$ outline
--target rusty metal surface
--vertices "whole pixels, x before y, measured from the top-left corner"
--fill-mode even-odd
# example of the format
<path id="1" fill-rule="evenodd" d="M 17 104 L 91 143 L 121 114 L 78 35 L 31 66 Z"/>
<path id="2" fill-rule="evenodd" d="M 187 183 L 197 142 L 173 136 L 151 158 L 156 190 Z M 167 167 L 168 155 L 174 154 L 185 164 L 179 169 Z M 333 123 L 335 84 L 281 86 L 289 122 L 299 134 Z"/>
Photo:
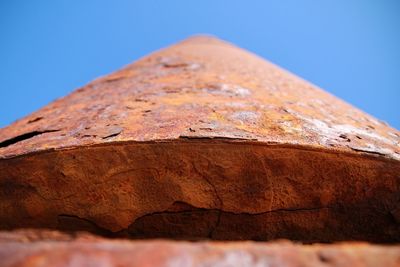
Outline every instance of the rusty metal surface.
<path id="1" fill-rule="evenodd" d="M 0 266 L 5 267 L 41 266 L 39 267 L 68 266 L 81 267 L 86 266 L 123 267 L 144 266 L 161 267 L 227 267 L 231 266 L 252 267 L 259 267 L 324 266 L 356 266 L 371 267 L 380 266 L 391 267 L 400 266 L 400 246 L 385 246 L 362 243 L 321 244 L 305 245 L 292 243 L 288 241 L 270 242 L 266 243 L 246 242 L 181 242 L 161 240 L 143 241 L 112 240 L 95 237 L 85 234 L 69 235 L 53 231 L 25 231 L 15 232 L 0 232 Z"/>
<path id="2" fill-rule="evenodd" d="M 360 240 L 372 242 L 400 242 L 400 178 L 400 164 L 387 158 L 335 152 L 324 152 L 299 148 L 261 145 L 220 140 L 197 139 L 157 143 L 122 143 L 105 146 L 95 146 L 33 154 L 0 160 L 0 229 L 31 228 L 45 228 L 67 230 L 85 230 L 101 235 L 135 238 L 170 238 L 192 240 L 204 239 L 227 240 L 268 240 L 283 238 L 308 242 L 331 242 L 345 240 Z"/>
<path id="3" fill-rule="evenodd" d="M 98 79 L 7 127 L 0 130 L 0 229 L 10 229 L 31 227 L 67 230 L 85 230 L 105 236 L 137 238 L 166 238 L 234 240 L 268 240 L 283 238 L 308 242 L 331 242 L 343 240 L 362 240 L 372 242 L 400 242 L 400 167 L 399 132 L 306 82 L 251 54 L 215 38 L 196 37 L 155 53 L 110 75 Z"/>
<path id="4" fill-rule="evenodd" d="M 285 144 L 313 148 L 372 154 L 400 160 L 400 132 L 293 75 L 275 66 L 256 56 L 215 38 L 207 37 L 194 37 L 168 48 L 152 54 L 116 72 L 96 80 L 34 113 L 0 130 L 0 158 L 8 158 L 41 151 L 78 147 L 117 142 L 166 141 L 187 138 L 224 138 L 241 141 L 249 141 L 270 144 Z"/>

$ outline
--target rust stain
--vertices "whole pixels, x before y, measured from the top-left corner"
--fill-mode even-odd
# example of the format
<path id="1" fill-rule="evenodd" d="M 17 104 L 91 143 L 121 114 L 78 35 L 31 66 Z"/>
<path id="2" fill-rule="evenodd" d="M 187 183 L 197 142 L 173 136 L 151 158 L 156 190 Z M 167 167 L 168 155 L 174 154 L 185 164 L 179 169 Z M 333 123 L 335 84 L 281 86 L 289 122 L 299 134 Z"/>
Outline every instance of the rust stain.
<path id="1" fill-rule="evenodd" d="M 7 158 L 43 150 L 69 148 L 98 144 L 113 141 L 131 141 L 174 140 L 181 136 L 220 137 L 256 140 L 261 143 L 292 144 L 359 153 L 373 153 L 400 160 L 400 133 L 396 130 L 331 95 L 262 59 L 230 44 L 211 37 L 194 37 L 173 46 L 152 54 L 114 73 L 96 80 L 34 113 L 0 130 L 0 143 L 31 132 L 45 132 L 56 128 L 60 131 L 34 136 L 0 148 L 0 157 Z"/>

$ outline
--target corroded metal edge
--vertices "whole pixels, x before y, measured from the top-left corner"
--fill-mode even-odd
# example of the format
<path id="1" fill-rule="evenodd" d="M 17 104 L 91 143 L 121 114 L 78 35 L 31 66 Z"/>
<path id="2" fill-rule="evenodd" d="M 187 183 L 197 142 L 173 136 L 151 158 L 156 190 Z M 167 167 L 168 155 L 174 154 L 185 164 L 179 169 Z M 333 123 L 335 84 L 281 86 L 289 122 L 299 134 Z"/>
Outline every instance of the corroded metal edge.
<path id="1" fill-rule="evenodd" d="M 284 143 L 272 142 L 261 142 L 256 140 L 228 138 L 224 137 L 197 137 L 185 136 L 178 139 L 165 139 L 146 141 L 115 141 L 96 144 L 90 144 L 79 146 L 61 147 L 35 151 L 30 151 L 23 154 L 0 155 L 0 161 L 4 161 L 17 158 L 30 157 L 36 155 L 74 150 L 79 151 L 93 148 L 110 147 L 116 147 L 139 144 L 156 144 L 173 143 L 177 145 L 182 144 L 193 144 L 206 142 L 212 144 L 225 143 L 253 146 L 261 146 L 275 148 L 285 148 L 289 150 L 297 150 L 312 151 L 316 152 L 341 155 L 359 157 L 361 160 L 364 156 L 367 159 L 375 159 L 381 161 L 393 162 L 394 164 L 399 165 L 400 163 L 396 157 L 394 158 L 379 152 L 373 151 L 354 149 L 349 150 L 336 147 L 328 148 L 317 145 L 308 145 Z"/>

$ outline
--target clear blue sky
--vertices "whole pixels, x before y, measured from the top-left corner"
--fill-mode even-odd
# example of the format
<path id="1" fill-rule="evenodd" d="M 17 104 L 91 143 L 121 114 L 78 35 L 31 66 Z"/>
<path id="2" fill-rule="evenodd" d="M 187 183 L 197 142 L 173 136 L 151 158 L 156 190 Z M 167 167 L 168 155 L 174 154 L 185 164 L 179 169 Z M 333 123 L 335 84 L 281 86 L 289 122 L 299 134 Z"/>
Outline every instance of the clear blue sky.
<path id="1" fill-rule="evenodd" d="M 198 33 L 207 33 L 215 35 L 256 53 L 308 80 L 399 129 L 400 129 L 400 1 L 394 0 L 334 0 L 322 1 L 278 0 L 274 1 L 196 0 L 169 1 L 165 0 L 120 1 L 82 0 L 61 0 L 37 1 L 0 0 L 0 128 L 85 84 L 95 78 L 115 70 L 155 50 Z"/>

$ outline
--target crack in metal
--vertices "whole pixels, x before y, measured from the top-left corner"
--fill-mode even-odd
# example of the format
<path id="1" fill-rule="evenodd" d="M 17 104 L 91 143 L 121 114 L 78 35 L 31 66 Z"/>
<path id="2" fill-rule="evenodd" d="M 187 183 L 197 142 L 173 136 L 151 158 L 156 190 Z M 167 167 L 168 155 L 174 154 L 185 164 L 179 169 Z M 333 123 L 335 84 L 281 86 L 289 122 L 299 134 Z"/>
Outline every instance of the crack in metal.
<path id="1" fill-rule="evenodd" d="M 8 147 L 9 146 L 17 143 L 34 137 L 40 135 L 47 133 L 56 132 L 61 130 L 59 129 L 56 129 L 52 130 L 34 131 L 29 132 L 13 137 L 9 139 L 3 140 L 5 141 L 0 142 L 0 148 Z"/>

